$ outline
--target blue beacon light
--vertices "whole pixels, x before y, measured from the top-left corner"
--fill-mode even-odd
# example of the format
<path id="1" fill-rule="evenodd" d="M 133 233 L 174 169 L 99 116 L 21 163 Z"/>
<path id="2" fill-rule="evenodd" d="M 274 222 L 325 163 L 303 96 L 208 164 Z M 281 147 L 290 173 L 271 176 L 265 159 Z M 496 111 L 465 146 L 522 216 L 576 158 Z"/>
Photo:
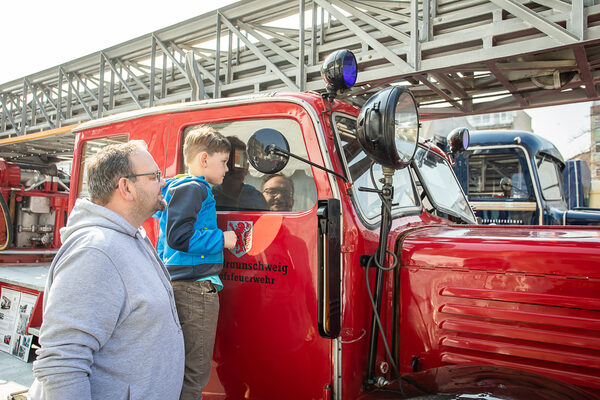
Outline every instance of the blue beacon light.
<path id="1" fill-rule="evenodd" d="M 350 88 L 356 83 L 358 70 L 356 58 L 350 50 L 345 49 L 336 51 L 329 55 L 325 60 L 321 69 L 322 76 L 327 84 L 328 97 L 334 98 L 337 91 L 343 91 Z"/>
<path id="2" fill-rule="evenodd" d="M 470 136 L 467 132 L 467 134 L 464 134 L 462 140 L 463 138 L 463 147 L 465 150 L 468 149 L 470 140 Z"/>
<path id="3" fill-rule="evenodd" d="M 348 50 L 344 56 L 342 69 L 344 82 L 347 87 L 351 87 L 355 84 L 357 77 L 357 64 L 354 55 L 350 52 Z"/>

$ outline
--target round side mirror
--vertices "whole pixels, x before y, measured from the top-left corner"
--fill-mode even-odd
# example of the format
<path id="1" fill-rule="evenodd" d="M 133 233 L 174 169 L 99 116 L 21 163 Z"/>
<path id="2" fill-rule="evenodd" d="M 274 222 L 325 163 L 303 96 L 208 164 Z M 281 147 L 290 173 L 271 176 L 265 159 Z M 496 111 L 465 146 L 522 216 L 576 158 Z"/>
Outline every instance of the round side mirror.
<path id="1" fill-rule="evenodd" d="M 282 133 L 274 129 L 268 128 L 264 128 L 254 132 L 248 141 L 247 146 L 248 162 L 257 170 L 266 174 L 273 174 L 281 171 L 287 164 L 290 158 L 285 154 L 275 152 L 277 148 L 289 152 L 289 145 Z"/>
<path id="2" fill-rule="evenodd" d="M 351 87 L 355 84 L 357 77 L 357 62 L 353 53 L 349 50 L 338 50 L 328 56 L 324 62 L 321 69 L 321 74 L 328 85 L 328 89 L 332 89 L 334 91 L 347 89 Z"/>
<path id="3" fill-rule="evenodd" d="M 366 154 L 375 161 L 386 167 L 397 169 L 405 168 L 412 160 L 418 144 L 419 132 L 419 124 L 416 100 L 408 89 L 396 86 L 392 86 L 378 92 L 369 99 L 362 108 L 359 115 L 357 132 L 358 140 Z"/>
<path id="4" fill-rule="evenodd" d="M 468 128 L 456 128 L 447 135 L 447 142 L 449 146 L 450 153 L 454 155 L 457 153 L 467 150 L 469 146 L 470 140 L 470 136 Z"/>

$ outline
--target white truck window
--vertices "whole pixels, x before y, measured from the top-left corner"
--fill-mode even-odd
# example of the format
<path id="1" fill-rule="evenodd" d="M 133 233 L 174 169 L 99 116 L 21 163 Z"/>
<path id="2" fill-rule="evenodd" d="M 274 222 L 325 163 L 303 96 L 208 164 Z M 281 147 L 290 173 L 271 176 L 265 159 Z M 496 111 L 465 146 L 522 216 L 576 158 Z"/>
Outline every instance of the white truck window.
<path id="1" fill-rule="evenodd" d="M 266 175 L 256 170 L 249 164 L 246 152 L 246 144 L 253 133 L 262 128 L 272 128 L 282 133 L 288 141 L 291 152 L 304 158 L 308 158 L 300 126 L 294 119 L 273 119 L 239 120 L 209 125 L 227 137 L 233 147 L 228 164 L 229 170 L 222 185 L 212 186 L 213 194 L 215 198 L 217 211 L 260 211 L 283 212 L 298 212 L 310 210 L 316 204 L 317 196 L 316 187 L 310 166 L 293 158 L 289 159 L 287 166 L 278 174 Z M 184 140 L 186 134 L 196 126 L 189 126 L 184 131 Z"/>
<path id="2" fill-rule="evenodd" d="M 128 142 L 128 135 L 118 135 L 105 138 L 90 140 L 83 143 L 81 155 L 79 180 L 78 189 L 78 198 L 84 198 L 89 199 L 89 194 L 87 188 L 87 166 L 91 157 L 107 146 L 114 144 L 124 143 Z"/>
<path id="3" fill-rule="evenodd" d="M 469 198 L 472 200 L 513 199 L 526 200 L 534 197 L 530 192 L 531 184 L 529 170 L 526 165 L 522 166 L 526 159 L 523 153 L 520 149 L 506 149 L 502 150 L 488 151 L 484 154 L 470 155 L 468 165 Z"/>
<path id="4" fill-rule="evenodd" d="M 340 115 L 336 115 L 335 120 L 345 160 L 353 185 L 352 191 L 355 205 L 368 220 L 373 220 L 381 216 L 381 201 L 378 193 L 359 191 L 360 187 L 374 188 L 374 183 L 380 187 L 379 179 L 383 177 L 381 166 L 370 160 L 363 151 L 356 137 L 356 119 Z M 417 194 L 408 168 L 396 170 L 393 179 L 394 193 L 392 213 L 397 215 L 401 209 L 414 208 L 419 206 Z"/>
<path id="5" fill-rule="evenodd" d="M 559 165 L 549 156 L 543 154 L 536 156 L 536 161 L 542 194 L 545 200 L 563 200 L 563 196 L 561 188 L 561 174 Z"/>

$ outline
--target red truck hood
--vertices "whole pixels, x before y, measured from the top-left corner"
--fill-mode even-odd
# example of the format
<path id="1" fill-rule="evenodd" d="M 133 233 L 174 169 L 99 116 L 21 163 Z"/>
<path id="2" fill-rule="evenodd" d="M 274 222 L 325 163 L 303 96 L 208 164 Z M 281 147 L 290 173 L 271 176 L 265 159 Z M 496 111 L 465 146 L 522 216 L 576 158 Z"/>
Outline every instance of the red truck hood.
<path id="1" fill-rule="evenodd" d="M 440 226 L 418 229 L 405 235 L 404 240 L 400 243 L 402 266 L 413 266 L 458 269 L 482 269 L 487 271 L 558 275 L 567 277 L 592 278 L 600 278 L 600 230 L 592 228 L 566 227 L 559 228 L 554 227 L 454 226 Z"/>

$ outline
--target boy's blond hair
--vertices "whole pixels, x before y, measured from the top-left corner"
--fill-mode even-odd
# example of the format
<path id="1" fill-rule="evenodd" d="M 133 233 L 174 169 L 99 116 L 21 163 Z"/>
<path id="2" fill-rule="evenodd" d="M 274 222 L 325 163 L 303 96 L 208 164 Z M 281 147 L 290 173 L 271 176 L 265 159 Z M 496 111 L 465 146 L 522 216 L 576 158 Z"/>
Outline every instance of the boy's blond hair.
<path id="1" fill-rule="evenodd" d="M 227 138 L 210 126 L 204 125 L 191 129 L 186 135 L 183 148 L 184 160 L 186 166 L 199 153 L 204 151 L 211 155 L 215 153 L 230 153 L 231 146 Z"/>

